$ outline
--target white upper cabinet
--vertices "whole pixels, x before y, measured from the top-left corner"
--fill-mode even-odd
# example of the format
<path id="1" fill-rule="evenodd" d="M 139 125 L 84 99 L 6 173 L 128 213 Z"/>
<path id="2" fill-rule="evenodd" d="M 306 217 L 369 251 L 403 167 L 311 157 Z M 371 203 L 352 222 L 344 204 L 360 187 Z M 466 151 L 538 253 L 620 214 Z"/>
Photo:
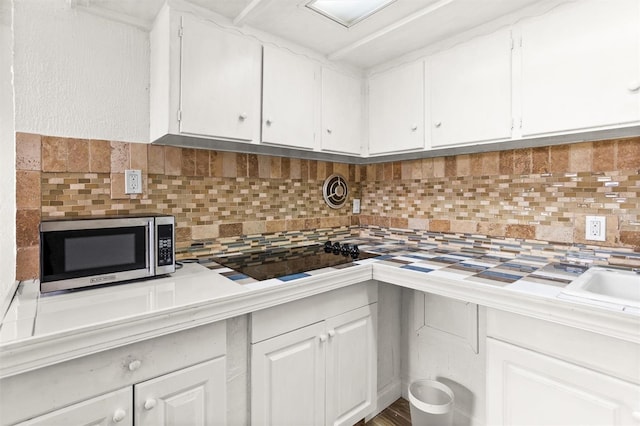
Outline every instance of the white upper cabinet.
<path id="1" fill-rule="evenodd" d="M 477 38 L 429 57 L 426 62 L 426 79 L 428 103 L 427 114 L 428 132 L 431 136 L 431 147 L 437 147 L 475 142 L 507 139 L 511 137 L 512 121 L 511 101 L 512 97 L 511 61 L 512 43 L 510 30 L 506 29 L 489 35 Z"/>
<path id="2" fill-rule="evenodd" d="M 322 77 L 321 146 L 322 150 L 343 153 L 359 155 L 361 151 L 362 133 L 362 109 L 363 105 L 362 88 L 362 80 L 327 68 L 322 68 Z"/>
<path id="3" fill-rule="evenodd" d="M 316 145 L 316 136 L 319 119 L 320 66 L 314 62 L 303 57 L 275 47 L 265 45 L 263 55 L 262 142 L 267 143 L 307 149 L 314 149 Z"/>
<path id="4" fill-rule="evenodd" d="M 182 30 L 180 76 L 180 133 L 209 136 L 250 142 L 259 140 L 260 120 L 261 46 L 257 41 L 222 30 L 211 23 L 186 15 L 182 19 Z"/>
<path id="5" fill-rule="evenodd" d="M 191 15 L 175 12 L 165 5 L 159 12 L 150 35 L 151 52 L 150 91 L 150 136 L 152 141 L 168 134 L 192 135 L 220 140 L 259 143 L 260 129 L 261 46 L 256 40 L 223 29 L 214 23 Z"/>
<path id="6" fill-rule="evenodd" d="M 524 21 L 522 25 L 521 72 L 522 102 L 522 132 L 524 136 L 548 133 L 577 131 L 585 129 L 629 124 L 640 120 L 640 2 L 633 0 L 621 0 L 613 2 L 597 0 L 582 0 L 561 6 L 544 15 Z"/>
<path id="7" fill-rule="evenodd" d="M 424 148 L 424 64 L 422 60 L 405 65 L 369 77 L 369 151 L 370 155 L 416 150 Z"/>

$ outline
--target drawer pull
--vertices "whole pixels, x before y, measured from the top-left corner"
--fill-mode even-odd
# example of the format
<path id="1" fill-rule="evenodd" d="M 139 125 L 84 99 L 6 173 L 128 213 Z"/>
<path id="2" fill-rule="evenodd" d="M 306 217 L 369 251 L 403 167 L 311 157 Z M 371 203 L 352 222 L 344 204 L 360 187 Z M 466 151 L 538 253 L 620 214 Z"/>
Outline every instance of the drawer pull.
<path id="1" fill-rule="evenodd" d="M 320 334 L 319 336 L 320 342 L 326 342 L 327 340 L 327 335 L 325 334 Z"/>
<path id="2" fill-rule="evenodd" d="M 333 338 L 336 334 L 335 330 L 331 329 L 333 330 L 329 330 L 328 333 L 329 338 Z"/>
<path id="3" fill-rule="evenodd" d="M 129 363 L 128 368 L 131 372 L 138 370 L 141 366 L 141 361 L 139 360 L 134 360 Z"/>
<path id="4" fill-rule="evenodd" d="M 126 411 L 122 409 L 117 409 L 114 414 L 113 417 L 113 421 L 116 423 L 118 423 L 125 419 L 126 415 Z"/>
<path id="5" fill-rule="evenodd" d="M 147 399 L 144 404 L 144 408 L 147 410 L 150 410 L 154 408 L 157 404 L 157 403 L 156 399 L 150 398 L 151 399 Z"/>

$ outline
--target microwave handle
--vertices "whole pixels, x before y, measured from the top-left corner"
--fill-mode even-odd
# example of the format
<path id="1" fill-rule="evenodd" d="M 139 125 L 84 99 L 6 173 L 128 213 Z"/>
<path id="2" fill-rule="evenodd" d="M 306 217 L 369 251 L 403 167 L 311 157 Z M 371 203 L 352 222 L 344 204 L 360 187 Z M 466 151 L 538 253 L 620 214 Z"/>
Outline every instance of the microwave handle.
<path id="1" fill-rule="evenodd" d="M 148 239 L 146 237 L 147 252 L 149 256 L 147 260 L 147 270 L 149 271 L 149 275 L 151 276 L 155 275 L 156 263 L 156 252 L 155 254 L 157 244 L 156 240 L 156 236 L 155 221 L 151 218 L 147 224 Z"/>

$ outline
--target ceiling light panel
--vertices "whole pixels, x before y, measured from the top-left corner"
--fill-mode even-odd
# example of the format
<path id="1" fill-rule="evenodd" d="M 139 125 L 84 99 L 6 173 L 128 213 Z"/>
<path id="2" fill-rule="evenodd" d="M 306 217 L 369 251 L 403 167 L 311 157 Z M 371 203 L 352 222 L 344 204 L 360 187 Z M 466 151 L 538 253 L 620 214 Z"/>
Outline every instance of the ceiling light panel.
<path id="1" fill-rule="evenodd" d="M 397 0 L 312 0 L 306 4 L 306 7 L 348 28 L 377 12 Z"/>

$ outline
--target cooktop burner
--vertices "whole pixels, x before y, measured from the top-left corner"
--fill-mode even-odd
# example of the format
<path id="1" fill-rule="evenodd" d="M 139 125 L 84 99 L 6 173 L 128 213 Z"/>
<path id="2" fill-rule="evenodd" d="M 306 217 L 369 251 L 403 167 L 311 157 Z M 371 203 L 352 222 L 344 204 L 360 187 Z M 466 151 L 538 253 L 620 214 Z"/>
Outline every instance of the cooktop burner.
<path id="1" fill-rule="evenodd" d="M 275 248 L 264 251 L 231 255 L 222 257 L 212 257 L 212 261 L 258 280 L 263 280 L 285 276 L 322 268 L 346 264 L 358 260 L 375 257 L 380 255 L 358 251 L 357 245 L 334 243 L 329 242 L 322 244 L 291 248 Z"/>

